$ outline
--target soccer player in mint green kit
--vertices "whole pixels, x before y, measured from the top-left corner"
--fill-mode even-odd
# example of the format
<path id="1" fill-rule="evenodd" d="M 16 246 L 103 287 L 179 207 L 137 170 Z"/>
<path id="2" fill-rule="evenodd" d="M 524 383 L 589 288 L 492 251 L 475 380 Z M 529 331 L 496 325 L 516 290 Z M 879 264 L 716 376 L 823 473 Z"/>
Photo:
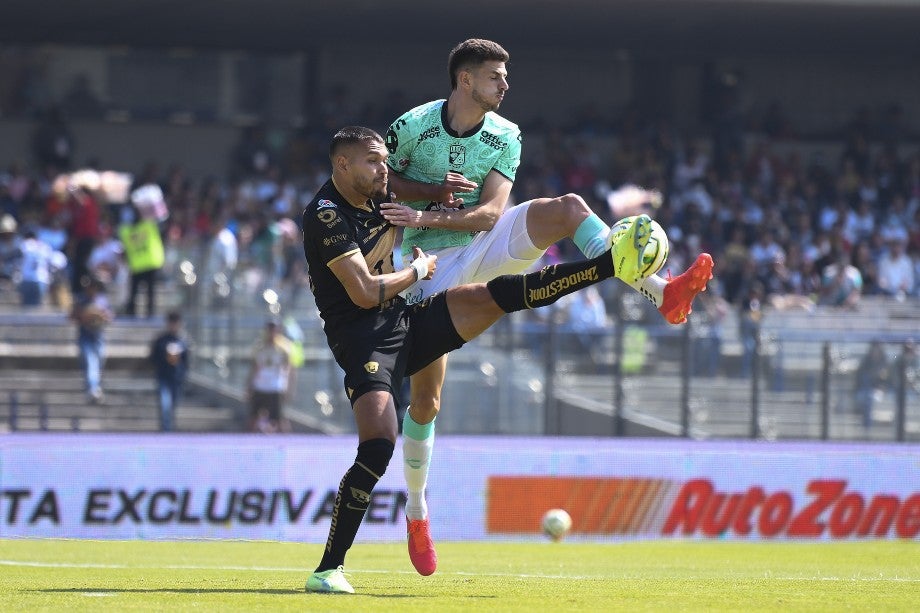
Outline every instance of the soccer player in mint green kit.
<path id="1" fill-rule="evenodd" d="M 386 220 L 405 229 L 402 244 L 404 258 L 412 259 L 413 246 L 438 256 L 438 273 L 433 279 L 420 281 L 403 294 L 410 304 L 446 289 L 465 283 L 486 282 L 501 275 L 521 273 L 539 259 L 550 245 L 570 237 L 588 259 L 607 251 L 610 228 L 575 194 L 531 200 L 512 207 L 507 206 L 521 154 L 521 132 L 517 125 L 495 113 L 509 88 L 506 64 L 510 55 L 498 44 L 489 40 L 469 39 L 456 46 L 449 55 L 448 68 L 452 90 L 447 100 L 436 100 L 411 109 L 393 122 L 386 135 L 390 169 L 389 190 L 396 196 L 380 207 Z M 408 489 L 407 522 L 409 555 L 416 569 L 422 576 L 434 573 L 437 563 L 424 496 L 434 439 L 434 421 L 439 409 L 447 362 L 445 355 L 411 377 L 410 404 L 403 421 L 404 471 Z M 625 281 L 654 303 L 670 323 L 682 323 L 691 310 L 692 301 L 711 278 L 712 257 L 701 253 L 692 267 L 678 277 L 667 280 L 655 275 Z M 635 209 L 645 203 L 649 192 L 638 191 Z"/>

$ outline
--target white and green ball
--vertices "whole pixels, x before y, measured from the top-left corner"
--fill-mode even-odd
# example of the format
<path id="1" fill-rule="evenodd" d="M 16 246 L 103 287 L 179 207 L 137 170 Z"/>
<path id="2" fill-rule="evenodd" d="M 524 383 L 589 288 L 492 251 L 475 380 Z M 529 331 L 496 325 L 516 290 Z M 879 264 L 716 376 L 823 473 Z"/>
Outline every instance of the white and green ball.
<path id="1" fill-rule="evenodd" d="M 640 274 L 643 279 L 660 271 L 664 266 L 669 255 L 669 241 L 666 232 L 657 221 L 651 220 L 651 226 L 652 230 L 649 242 L 643 254 L 642 268 L 640 270 Z M 636 216 L 630 216 L 619 220 L 611 228 L 611 235 L 609 244 L 615 244 L 630 228 Z"/>

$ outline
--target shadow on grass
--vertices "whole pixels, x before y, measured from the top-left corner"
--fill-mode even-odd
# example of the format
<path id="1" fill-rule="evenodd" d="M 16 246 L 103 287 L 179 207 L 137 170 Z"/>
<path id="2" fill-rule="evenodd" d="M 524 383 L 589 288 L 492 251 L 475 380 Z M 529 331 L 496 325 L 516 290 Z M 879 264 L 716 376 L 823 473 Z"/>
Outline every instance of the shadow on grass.
<path id="1" fill-rule="evenodd" d="M 250 589 L 216 588 L 210 589 L 188 588 L 152 588 L 148 589 L 138 588 L 48 588 L 50 589 L 29 590 L 34 593 L 85 594 L 122 594 L 165 593 L 188 594 L 223 594 L 243 594 L 294 595 L 303 594 L 305 590 L 283 589 Z"/>
<path id="2" fill-rule="evenodd" d="M 179 594 L 256 594 L 301 596 L 305 594 L 323 597 L 333 597 L 342 595 L 307 592 L 302 589 L 241 589 L 226 588 L 222 589 L 172 588 L 152 588 L 148 589 L 136 588 L 49 588 L 49 589 L 27 590 L 32 593 L 61 594 L 91 594 L 95 595 L 118 594 L 168 593 Z M 362 596 L 385 599 L 394 598 L 409 598 L 417 600 L 428 596 L 416 594 L 379 594 L 359 592 L 353 596 Z M 483 596 L 467 595 L 467 599 L 492 599 L 496 596 Z"/>

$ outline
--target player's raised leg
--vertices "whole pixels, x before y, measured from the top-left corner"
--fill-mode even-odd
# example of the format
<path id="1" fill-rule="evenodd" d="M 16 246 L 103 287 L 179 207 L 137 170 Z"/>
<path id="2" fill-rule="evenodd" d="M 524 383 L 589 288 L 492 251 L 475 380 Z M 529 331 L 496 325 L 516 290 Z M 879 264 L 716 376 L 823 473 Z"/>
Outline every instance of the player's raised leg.
<path id="1" fill-rule="evenodd" d="M 629 233 L 637 221 L 645 223 L 642 219 L 644 215 L 625 218 L 616 223 L 607 239 L 615 255 L 622 247 L 625 258 L 633 250 L 640 258 L 625 261 L 645 263 L 643 274 L 633 275 L 631 269 L 622 272 L 618 269 L 617 275 L 656 306 L 661 314 L 669 323 L 676 324 L 684 323 L 687 317 L 692 311 L 692 302 L 700 292 L 705 291 L 708 281 L 712 278 L 713 258 L 707 253 L 701 253 L 686 271 L 676 277 L 669 274 L 667 280 L 656 274 L 664 264 L 667 258 L 667 250 L 662 252 L 652 238 L 652 245 L 639 245 L 636 241 L 643 235 L 647 244 L 650 233 L 647 237 L 644 231 Z"/>

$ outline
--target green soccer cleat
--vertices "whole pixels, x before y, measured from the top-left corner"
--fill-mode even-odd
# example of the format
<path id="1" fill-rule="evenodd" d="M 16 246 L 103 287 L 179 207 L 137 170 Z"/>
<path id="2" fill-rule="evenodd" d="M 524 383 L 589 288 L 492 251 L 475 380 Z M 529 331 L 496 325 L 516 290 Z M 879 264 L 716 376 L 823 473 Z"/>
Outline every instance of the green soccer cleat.
<path id="1" fill-rule="evenodd" d="M 649 244 L 653 229 L 651 218 L 647 215 L 643 214 L 633 217 L 632 221 L 624 231 L 618 231 L 616 226 L 608 236 L 608 247 L 610 248 L 613 261 L 615 275 L 626 283 L 637 283 L 649 275 L 645 251 Z"/>
<path id="2" fill-rule="evenodd" d="M 307 592 L 328 593 L 355 593 L 354 589 L 345 577 L 343 566 L 338 566 L 337 568 L 320 572 L 315 572 L 308 578 L 305 588 Z"/>

